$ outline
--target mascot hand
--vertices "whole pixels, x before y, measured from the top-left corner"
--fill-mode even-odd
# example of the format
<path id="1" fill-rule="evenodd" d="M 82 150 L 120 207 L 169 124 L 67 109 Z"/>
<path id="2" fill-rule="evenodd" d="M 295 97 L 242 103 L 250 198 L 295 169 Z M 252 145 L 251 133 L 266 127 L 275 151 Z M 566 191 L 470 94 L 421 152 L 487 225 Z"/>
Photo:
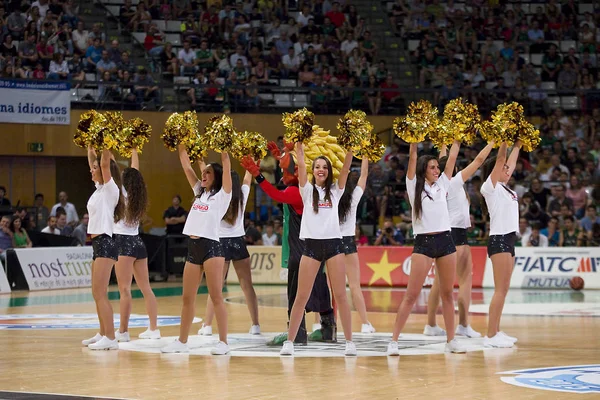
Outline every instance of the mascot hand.
<path id="1" fill-rule="evenodd" d="M 281 153 L 276 143 L 272 141 L 269 141 L 267 145 L 268 150 L 269 150 L 273 157 L 277 158 L 275 159 L 280 159 L 281 155 Z"/>
<path id="2" fill-rule="evenodd" d="M 290 152 L 294 150 L 295 145 L 292 141 L 291 143 L 284 141 L 284 151 L 289 152 Z"/>
<path id="3" fill-rule="evenodd" d="M 241 158 L 240 163 L 244 169 L 245 169 L 252 174 L 252 176 L 256 178 L 256 177 L 260 175 L 260 169 L 258 164 L 249 156 L 245 156 Z"/>

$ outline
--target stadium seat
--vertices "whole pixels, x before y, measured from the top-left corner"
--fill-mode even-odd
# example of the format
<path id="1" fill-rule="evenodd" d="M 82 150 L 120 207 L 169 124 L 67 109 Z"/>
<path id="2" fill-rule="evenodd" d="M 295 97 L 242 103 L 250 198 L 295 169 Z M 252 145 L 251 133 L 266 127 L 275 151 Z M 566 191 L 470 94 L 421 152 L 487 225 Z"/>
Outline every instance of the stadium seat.
<path id="1" fill-rule="evenodd" d="M 165 37 L 165 41 L 173 44 L 174 45 L 180 45 L 182 44 L 181 35 L 179 34 L 166 34 Z"/>
<path id="2" fill-rule="evenodd" d="M 579 104 L 578 97 L 574 96 L 564 96 L 560 98 L 561 103 L 561 107 L 565 110 L 573 111 L 574 110 L 579 110 Z"/>
<path id="3" fill-rule="evenodd" d="M 586 3 L 584 4 L 579 4 L 579 14 L 585 14 L 586 12 L 593 13 L 594 11 L 594 5 L 591 3 Z"/>
<path id="4" fill-rule="evenodd" d="M 281 87 L 297 87 L 297 81 L 294 79 L 280 79 L 280 81 L 279 82 Z"/>
<path id="5" fill-rule="evenodd" d="M 541 88 L 545 90 L 552 91 L 556 90 L 556 83 L 551 81 L 546 81 L 541 83 Z"/>
<path id="6" fill-rule="evenodd" d="M 550 109 L 554 110 L 555 109 L 560 108 L 561 104 L 560 103 L 560 97 L 555 96 L 551 96 L 547 98 L 547 99 Z"/>
<path id="7" fill-rule="evenodd" d="M 133 32 L 132 34 L 133 38 L 139 42 L 140 43 L 144 43 L 144 41 L 146 34 L 143 32 Z"/>
<path id="8" fill-rule="evenodd" d="M 120 7 L 116 5 L 108 5 L 104 7 L 106 7 L 108 14 L 108 16 L 118 17 L 120 12 Z"/>
<path id="9" fill-rule="evenodd" d="M 290 107 L 292 106 L 292 102 L 291 95 L 289 94 L 274 94 L 275 105 L 281 107 Z"/>
<path id="10" fill-rule="evenodd" d="M 530 57 L 530 61 L 533 65 L 538 66 L 542 66 L 543 54 L 531 54 Z"/>
<path id="11" fill-rule="evenodd" d="M 485 82 L 485 88 L 488 90 L 493 89 L 498 85 L 497 82 Z"/>
<path id="12" fill-rule="evenodd" d="M 309 99 L 307 94 L 294 94 L 292 98 L 293 103 L 293 107 L 305 107 L 309 106 Z"/>
<path id="13" fill-rule="evenodd" d="M 560 42 L 560 51 L 564 53 L 568 53 L 568 51 L 572 48 L 577 49 L 577 42 L 572 40 L 566 40 Z"/>
<path id="14" fill-rule="evenodd" d="M 408 40 L 408 49 L 409 51 L 413 51 L 417 49 L 419 45 L 419 40 Z"/>

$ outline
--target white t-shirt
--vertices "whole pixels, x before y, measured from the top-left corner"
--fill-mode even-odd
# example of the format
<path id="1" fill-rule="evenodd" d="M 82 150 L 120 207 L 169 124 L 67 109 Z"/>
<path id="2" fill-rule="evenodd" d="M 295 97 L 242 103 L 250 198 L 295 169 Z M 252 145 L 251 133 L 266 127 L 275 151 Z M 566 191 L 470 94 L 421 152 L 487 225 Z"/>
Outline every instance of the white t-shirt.
<path id="1" fill-rule="evenodd" d="M 63 207 L 66 213 L 67 220 L 67 224 L 69 224 L 73 222 L 78 222 L 79 220 L 77 212 L 75 206 L 71 203 L 67 202 L 65 206 L 64 206 L 60 203 L 55 204 L 52 208 L 50 214 L 52 216 L 56 216 L 56 212 L 59 207 Z"/>
<path id="2" fill-rule="evenodd" d="M 338 210 L 339 201 L 343 193 L 343 189 L 339 189 L 337 183 L 332 184 L 330 191 L 331 201 L 325 201 L 325 190 L 317 186 L 317 190 L 319 195 L 319 201 L 318 214 L 313 211 L 313 185 L 307 182 L 306 185 L 300 188 L 301 196 L 303 200 L 304 209 L 301 222 L 300 235 L 300 239 L 325 239 L 342 238 L 339 221 Z"/>
<path id="3" fill-rule="evenodd" d="M 223 220 L 220 221 L 219 238 L 234 238 L 241 237 L 245 236 L 244 221 L 244 215 L 245 209 L 249 195 L 250 191 L 250 187 L 247 185 L 242 185 L 241 189 L 243 200 L 243 207 L 239 211 L 234 226 Z"/>
<path id="4" fill-rule="evenodd" d="M 124 235 L 131 236 L 137 236 L 139 233 L 139 220 L 135 225 L 130 225 L 126 224 L 125 220 L 123 218 L 115 224 L 113 231 L 114 234 Z M 124 197 L 125 203 L 127 205 L 128 196 L 126 191 L 124 187 L 122 187 L 122 193 Z"/>
<path id="5" fill-rule="evenodd" d="M 183 234 L 193 236 L 219 241 L 219 234 L 220 222 L 227 211 L 233 194 L 224 192 L 222 188 L 219 192 L 211 196 L 205 191 L 200 198 L 196 198 L 190 210 L 184 227 Z M 201 188 L 201 181 L 198 181 L 193 189 L 195 195 L 198 196 Z"/>
<path id="6" fill-rule="evenodd" d="M 549 246 L 549 242 L 548 237 L 540 233 L 539 236 L 539 241 L 538 246 L 534 246 L 537 247 L 547 247 Z M 523 235 L 522 240 L 521 242 L 523 247 L 533 247 L 530 243 L 531 233 L 525 235 Z"/>
<path id="7" fill-rule="evenodd" d="M 49 234 L 60 235 L 61 233 L 60 229 L 56 228 L 53 230 L 48 226 L 47 226 L 40 232 L 42 233 Z"/>
<path id="8" fill-rule="evenodd" d="M 451 227 L 446 198 L 450 182 L 446 175 L 442 173 L 436 182 L 431 186 L 425 182 L 424 190 L 421 194 L 422 198 L 422 211 L 419 219 L 416 218 L 414 208 L 417 177 L 411 180 L 406 178 L 407 191 L 412 209 L 412 218 L 414 235 L 450 231 Z"/>
<path id="9" fill-rule="evenodd" d="M 459 228 L 466 229 L 471 226 L 469 208 L 469 203 L 466 192 L 464 188 L 464 181 L 462 175 L 462 171 L 460 171 L 450 180 L 450 184 L 448 190 L 447 201 L 451 227 L 454 228 Z"/>
<path id="10" fill-rule="evenodd" d="M 278 241 L 278 237 L 276 233 L 273 232 L 272 236 L 268 236 L 266 232 L 262 235 L 263 246 L 276 246 Z"/>
<path id="11" fill-rule="evenodd" d="M 114 211 L 119 199 L 119 188 L 112 178 L 108 182 L 103 185 L 96 183 L 96 190 L 89 199 L 87 204 L 87 208 L 89 216 L 89 220 L 87 233 L 91 235 L 97 235 L 106 234 L 112 237 L 114 225 Z"/>
<path id="12" fill-rule="evenodd" d="M 351 206 L 345 221 L 340 225 L 340 229 L 343 237 L 350 236 L 354 237 L 355 235 L 356 218 L 357 212 L 357 208 L 364 191 L 360 186 L 356 186 L 351 196 Z"/>
<path id="13" fill-rule="evenodd" d="M 518 197 L 515 193 L 499 182 L 497 182 L 495 187 L 493 186 L 490 175 L 481 188 L 481 194 L 484 196 L 490 217 L 490 235 L 503 235 L 515 232 L 519 232 L 519 208 Z"/>

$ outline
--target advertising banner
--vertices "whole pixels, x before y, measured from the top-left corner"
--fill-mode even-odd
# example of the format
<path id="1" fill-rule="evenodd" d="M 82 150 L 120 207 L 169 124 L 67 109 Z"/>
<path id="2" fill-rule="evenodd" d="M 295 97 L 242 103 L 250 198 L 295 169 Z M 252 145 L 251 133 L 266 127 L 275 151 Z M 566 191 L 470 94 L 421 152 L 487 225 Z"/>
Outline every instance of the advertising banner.
<path id="1" fill-rule="evenodd" d="M 66 82 L 46 82 L 11 80 L 0 79 L 0 122 L 8 123 L 49 124 L 70 125 L 70 103 L 71 99 L 70 84 Z"/>
<path id="2" fill-rule="evenodd" d="M 570 279 L 577 276 L 582 277 L 586 289 L 600 289 L 600 248 L 592 247 L 581 248 L 531 247 L 516 247 L 515 252 L 515 263 L 510 285 L 511 288 L 530 288 L 565 289 L 570 288 Z M 482 286 L 488 288 L 494 287 L 492 263 L 488 257 Z"/>
<path id="3" fill-rule="evenodd" d="M 36 248 L 16 249 L 14 250 L 28 285 L 30 291 L 86 287 L 91 287 L 91 272 L 93 253 L 92 247 L 48 247 L 46 248 Z"/>
<path id="4" fill-rule="evenodd" d="M 248 246 L 248 251 L 250 255 L 250 260 L 252 275 L 252 280 L 254 284 L 287 284 L 287 269 L 281 269 L 281 246 Z M 231 263 L 227 281 L 227 283 L 240 283 L 234 269 L 233 263 Z"/>
<path id="5" fill-rule="evenodd" d="M 1 260 L 0 261 L 0 294 L 8 293 L 12 292 L 11 291 L 10 285 L 7 279 L 4 267 Z"/>

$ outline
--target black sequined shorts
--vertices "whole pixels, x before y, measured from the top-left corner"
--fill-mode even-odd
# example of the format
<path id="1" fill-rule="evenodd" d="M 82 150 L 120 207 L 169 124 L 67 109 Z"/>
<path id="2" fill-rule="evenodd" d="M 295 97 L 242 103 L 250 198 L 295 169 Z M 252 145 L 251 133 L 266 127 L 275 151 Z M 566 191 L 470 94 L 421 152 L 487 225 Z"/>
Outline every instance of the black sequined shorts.
<path id="1" fill-rule="evenodd" d="M 203 265 L 204 262 L 212 258 L 225 256 L 222 245 L 219 241 L 203 238 L 194 239 L 190 238 L 188 241 L 188 252 L 187 261 L 193 264 L 199 265 Z"/>
<path id="2" fill-rule="evenodd" d="M 327 260 L 339 254 L 344 254 L 344 247 L 341 239 L 305 239 L 305 246 L 303 255 L 322 262 Z"/>
<path id="3" fill-rule="evenodd" d="M 234 261 L 243 260 L 250 257 L 245 241 L 243 237 L 236 237 L 232 238 L 220 238 L 220 242 L 222 245 L 226 261 Z"/>
<path id="4" fill-rule="evenodd" d="M 488 240 L 487 251 L 489 257 L 496 254 L 505 253 L 510 253 L 514 258 L 515 254 L 515 245 L 517 237 L 515 232 L 514 232 L 503 235 L 491 235 Z"/>
<path id="5" fill-rule="evenodd" d="M 139 235 L 131 236 L 133 235 L 123 235 L 115 234 L 113 237 L 116 243 L 118 250 L 120 256 L 133 257 L 137 260 L 144 259 L 148 257 L 147 252 L 145 245 L 143 241 Z"/>
<path id="6" fill-rule="evenodd" d="M 428 235 L 427 234 L 417 235 L 415 241 L 413 253 L 422 254 L 428 257 L 435 259 L 443 257 L 456 252 L 456 248 L 452 238 L 452 235 L 450 231 Z"/>
<path id="7" fill-rule="evenodd" d="M 347 255 L 357 253 L 357 248 L 355 238 L 354 236 L 344 236 L 342 239 L 343 251 L 345 255 Z"/>
<path id="8" fill-rule="evenodd" d="M 115 240 L 110 236 L 106 234 L 102 234 L 93 238 L 92 240 L 93 256 L 93 260 L 100 258 L 106 258 L 111 259 L 117 261 L 119 253 Z"/>
<path id="9" fill-rule="evenodd" d="M 461 228 L 453 228 L 455 227 L 451 228 L 451 233 L 453 241 L 455 246 L 459 246 L 468 245 L 467 236 L 467 229 Z"/>

